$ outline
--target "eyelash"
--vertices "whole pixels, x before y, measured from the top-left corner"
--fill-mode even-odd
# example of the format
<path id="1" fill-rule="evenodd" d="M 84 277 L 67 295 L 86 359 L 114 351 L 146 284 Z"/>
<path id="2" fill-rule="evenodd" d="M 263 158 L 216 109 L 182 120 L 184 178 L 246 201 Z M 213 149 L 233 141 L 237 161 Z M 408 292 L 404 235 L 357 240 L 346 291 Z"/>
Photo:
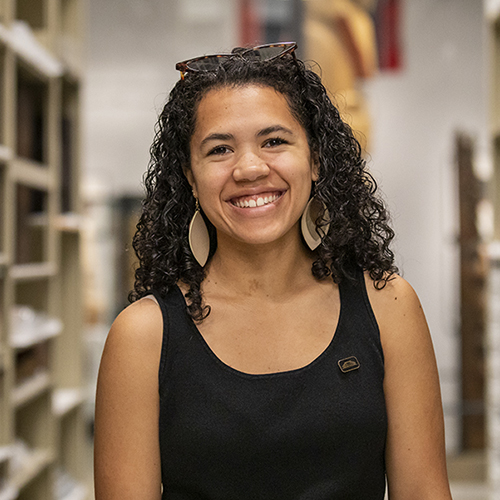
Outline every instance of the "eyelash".
<path id="1" fill-rule="evenodd" d="M 265 147 L 272 147 L 279 146 L 284 144 L 288 144 L 288 141 L 280 137 L 274 137 L 267 140 L 264 144 Z M 216 147 L 209 151 L 208 156 L 213 155 L 220 156 L 224 155 L 228 151 L 230 151 L 230 148 L 226 146 L 221 145 Z"/>
<path id="2" fill-rule="evenodd" d="M 221 146 L 218 146 L 209 151 L 208 155 L 216 155 L 220 156 L 226 153 L 229 149 L 227 146 Z M 223 151 L 223 152 L 221 151 L 222 149 Z"/>
<path id="3" fill-rule="evenodd" d="M 278 146 L 284 144 L 288 144 L 288 141 L 280 137 L 275 137 L 266 141 L 265 145 L 268 146 Z"/>

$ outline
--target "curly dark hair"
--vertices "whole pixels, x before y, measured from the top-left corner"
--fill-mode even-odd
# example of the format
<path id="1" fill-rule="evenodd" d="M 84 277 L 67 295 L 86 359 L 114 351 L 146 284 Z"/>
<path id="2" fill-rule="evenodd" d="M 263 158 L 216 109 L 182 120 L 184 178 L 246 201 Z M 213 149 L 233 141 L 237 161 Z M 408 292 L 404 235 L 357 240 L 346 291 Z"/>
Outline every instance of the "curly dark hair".
<path id="1" fill-rule="evenodd" d="M 319 177 L 314 188 L 314 196 L 324 204 L 330 217 L 330 229 L 316 250 L 312 270 L 314 277 L 321 280 L 330 277 L 337 283 L 346 278 L 352 278 L 355 265 L 367 271 L 377 287 L 381 289 L 397 270 L 394 264 L 394 255 L 389 246 L 394 236 L 384 204 L 377 194 L 376 182 L 367 170 L 359 144 L 331 101 L 318 75 L 307 68 L 303 62 L 288 54 L 281 58 L 263 62 L 251 60 L 238 56 L 225 59 L 215 71 L 188 74 L 174 86 L 157 122 L 149 167 L 144 178 L 146 193 L 142 212 L 133 241 L 133 247 L 139 259 L 139 266 L 136 271 L 134 289 L 129 295 L 129 300 L 134 301 L 155 290 L 164 295 L 180 281 L 190 288 L 187 294 L 189 313 L 194 320 L 201 321 L 210 313 L 210 307 L 204 304 L 200 287 L 206 272 L 194 258 L 188 245 L 188 227 L 195 210 L 195 200 L 183 170 L 190 167 L 190 140 L 194 131 L 198 104 L 208 91 L 224 87 L 237 87 L 251 84 L 271 87 L 285 97 L 293 115 L 305 129 L 311 151 L 319 161 Z M 210 258 L 216 250 L 216 229 L 205 217 L 211 238 Z M 317 221 L 321 221 L 323 214 L 319 214 Z"/>

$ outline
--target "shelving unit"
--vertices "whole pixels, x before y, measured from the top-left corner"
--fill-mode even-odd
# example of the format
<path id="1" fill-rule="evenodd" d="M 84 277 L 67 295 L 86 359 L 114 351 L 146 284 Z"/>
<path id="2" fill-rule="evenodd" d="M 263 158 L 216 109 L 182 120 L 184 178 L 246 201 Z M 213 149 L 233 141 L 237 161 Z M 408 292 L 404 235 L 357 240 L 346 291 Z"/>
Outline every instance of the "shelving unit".
<path id="1" fill-rule="evenodd" d="M 500 494 L 500 320 L 500 310 L 498 306 L 500 302 L 500 0 L 486 0 L 485 5 L 486 20 L 489 37 L 489 46 L 490 50 L 489 69 L 490 84 L 489 129 L 490 146 L 492 154 L 493 174 L 489 184 L 489 198 L 493 206 L 494 222 L 494 229 L 493 240 L 488 247 L 489 267 L 488 292 L 489 298 L 488 329 L 487 344 L 485 348 L 487 355 L 487 419 L 488 441 L 487 446 L 489 498 L 497 498 Z"/>
<path id="2" fill-rule="evenodd" d="M 85 437 L 84 426 L 81 334 L 82 330 L 82 310 L 80 268 L 81 223 L 78 179 L 79 165 L 79 107 L 83 69 L 81 20 L 84 0 L 0 0 L 0 500 L 90 500 L 90 493 L 83 485 L 85 471 L 83 447 Z"/>

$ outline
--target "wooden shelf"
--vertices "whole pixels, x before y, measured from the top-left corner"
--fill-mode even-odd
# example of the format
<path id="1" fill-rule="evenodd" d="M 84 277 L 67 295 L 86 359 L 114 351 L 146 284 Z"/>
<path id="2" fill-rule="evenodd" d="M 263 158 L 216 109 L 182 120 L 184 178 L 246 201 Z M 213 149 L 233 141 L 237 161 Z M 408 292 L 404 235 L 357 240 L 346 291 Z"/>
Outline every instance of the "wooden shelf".
<path id="1" fill-rule="evenodd" d="M 15 265 L 10 268 L 10 277 L 17 281 L 24 281 L 38 279 L 42 279 L 52 277 L 57 274 L 57 266 L 52 263 L 33 263 L 31 264 L 21 264 Z"/>
<path id="2" fill-rule="evenodd" d="M 41 163 L 22 158 L 17 158 L 12 162 L 11 177 L 13 181 L 26 186 L 41 190 L 48 191 L 55 188 L 56 180 L 48 167 Z"/>
<path id="3" fill-rule="evenodd" d="M 20 408 L 46 392 L 50 389 L 52 385 L 49 372 L 42 372 L 35 375 L 15 388 L 12 393 L 12 403 L 15 408 Z"/>
<path id="4" fill-rule="evenodd" d="M 14 21 L 10 29 L 0 24 L 0 40 L 14 52 L 23 62 L 31 67 L 37 72 L 40 77 L 48 79 L 48 78 L 61 77 L 64 71 L 63 66 L 47 49 L 43 44 L 41 44 L 27 24 L 21 21 Z"/>
<path id="5" fill-rule="evenodd" d="M 55 458 L 54 453 L 49 450 L 42 450 L 34 450 L 23 464 L 23 468 L 15 473 L 12 478 L 12 483 L 15 488 L 20 489 L 24 487 L 39 475 L 43 470 L 54 462 Z"/>
<path id="6" fill-rule="evenodd" d="M 73 233 L 79 233 L 83 227 L 81 215 L 69 212 L 59 215 L 55 223 L 56 229 L 62 232 Z"/>

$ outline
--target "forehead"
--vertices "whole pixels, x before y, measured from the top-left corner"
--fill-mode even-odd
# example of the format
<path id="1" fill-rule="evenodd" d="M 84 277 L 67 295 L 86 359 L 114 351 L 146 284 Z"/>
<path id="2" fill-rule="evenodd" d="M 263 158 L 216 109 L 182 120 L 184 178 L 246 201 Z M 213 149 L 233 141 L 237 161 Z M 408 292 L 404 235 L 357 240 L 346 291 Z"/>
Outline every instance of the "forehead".
<path id="1" fill-rule="evenodd" d="M 283 94 L 268 86 L 252 84 L 241 86 L 235 86 L 219 87 L 208 91 L 199 102 L 196 113 L 195 133 L 208 126 L 215 126 L 230 125 L 238 121 L 250 124 L 254 121 L 274 120 L 292 122 L 299 126 L 300 125 L 293 115 L 287 100 Z"/>

